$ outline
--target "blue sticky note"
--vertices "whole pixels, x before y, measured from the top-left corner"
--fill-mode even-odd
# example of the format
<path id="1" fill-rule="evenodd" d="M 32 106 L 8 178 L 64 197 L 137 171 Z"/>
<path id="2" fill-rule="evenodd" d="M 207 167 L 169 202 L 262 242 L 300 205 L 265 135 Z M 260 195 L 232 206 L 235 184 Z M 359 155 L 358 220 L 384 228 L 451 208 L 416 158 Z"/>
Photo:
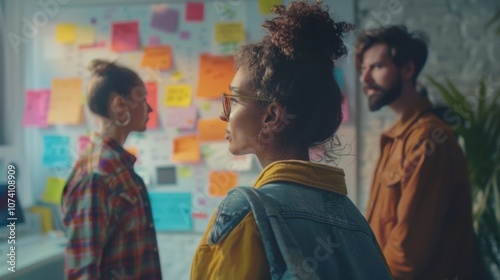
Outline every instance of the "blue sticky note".
<path id="1" fill-rule="evenodd" d="M 192 197 L 191 193 L 168 193 L 150 192 L 149 195 L 155 227 L 157 231 L 191 231 L 193 228 L 191 205 L 191 201 Z"/>
<path id="2" fill-rule="evenodd" d="M 70 136 L 50 135 L 45 135 L 43 138 L 43 166 L 48 167 L 70 167 L 71 163 L 70 142 Z"/>
<path id="3" fill-rule="evenodd" d="M 334 76 L 341 91 L 343 91 L 343 86 L 344 88 L 343 81 L 343 73 L 341 68 L 335 68 L 334 72 Z"/>

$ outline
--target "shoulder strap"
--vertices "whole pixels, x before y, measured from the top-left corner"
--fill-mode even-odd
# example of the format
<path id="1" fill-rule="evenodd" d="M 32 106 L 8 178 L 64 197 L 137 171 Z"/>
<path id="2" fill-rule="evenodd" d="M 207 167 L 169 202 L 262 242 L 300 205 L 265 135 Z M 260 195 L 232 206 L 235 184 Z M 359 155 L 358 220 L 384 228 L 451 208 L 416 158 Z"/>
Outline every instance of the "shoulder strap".
<path id="1" fill-rule="evenodd" d="M 243 219 L 251 210 L 250 205 L 241 191 L 240 193 L 237 189 L 248 188 L 250 187 L 237 187 L 230 191 L 226 197 L 222 201 L 219 205 L 213 225 L 208 236 L 208 242 L 210 245 L 214 245 L 223 240 Z"/>

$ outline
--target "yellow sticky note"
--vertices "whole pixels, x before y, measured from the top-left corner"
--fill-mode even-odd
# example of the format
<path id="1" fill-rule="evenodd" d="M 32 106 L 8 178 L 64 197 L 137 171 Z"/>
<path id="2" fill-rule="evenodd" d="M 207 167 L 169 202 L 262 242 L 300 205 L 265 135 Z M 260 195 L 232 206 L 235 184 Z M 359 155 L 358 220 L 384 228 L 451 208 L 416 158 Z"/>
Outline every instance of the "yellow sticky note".
<path id="1" fill-rule="evenodd" d="M 191 178 L 193 175 L 192 168 L 189 166 L 178 166 L 177 169 L 177 171 L 179 178 L 185 178 L 183 179 Z"/>
<path id="2" fill-rule="evenodd" d="M 237 43 L 245 41 L 245 33 L 244 26 L 242 22 L 218 22 L 215 27 L 215 41 L 218 43 Z"/>
<path id="3" fill-rule="evenodd" d="M 191 85 L 169 85 L 171 86 L 167 86 L 166 91 L 165 100 L 164 98 L 164 103 L 166 106 L 177 107 L 188 107 L 191 103 Z"/>
<path id="4" fill-rule="evenodd" d="M 49 107 L 48 120 L 48 124 L 81 124 L 83 115 L 82 106 L 82 82 L 81 78 L 70 78 L 68 79 L 54 79 L 52 82 L 51 98 Z"/>
<path id="5" fill-rule="evenodd" d="M 141 64 L 142 67 L 147 68 L 151 68 L 157 70 L 169 70 L 172 65 L 172 55 L 171 46 L 149 46 L 145 48 Z"/>
<path id="6" fill-rule="evenodd" d="M 50 232 L 53 228 L 52 221 L 52 213 L 50 208 L 49 207 L 39 206 L 34 206 L 30 208 L 29 207 L 29 212 L 31 212 L 39 215 L 40 216 L 42 233 L 46 233 Z"/>
<path id="7" fill-rule="evenodd" d="M 266 15 L 270 13 L 271 9 L 274 5 L 279 5 L 283 4 L 282 0 L 259 0 L 258 3 L 259 9 L 261 14 Z"/>
<path id="8" fill-rule="evenodd" d="M 199 141 L 197 135 L 187 135 L 183 136 L 173 139 L 173 146 L 172 161 L 176 162 L 189 163 L 196 163 L 200 161 L 201 155 Z"/>
<path id="9" fill-rule="evenodd" d="M 75 42 L 77 28 L 75 24 L 69 23 L 61 23 L 57 25 L 56 30 L 56 42 L 59 43 L 70 43 L 70 44 Z"/>
<path id="10" fill-rule="evenodd" d="M 209 195 L 214 196 L 226 196 L 229 190 L 237 185 L 238 177 L 238 172 L 222 171 L 212 171 L 209 176 Z"/>
<path id="11" fill-rule="evenodd" d="M 49 203 L 60 204 L 61 200 L 62 193 L 65 185 L 66 180 L 62 178 L 52 177 L 48 177 L 47 179 L 45 191 L 44 191 L 42 199 L 45 202 Z"/>
<path id="12" fill-rule="evenodd" d="M 171 76 L 171 78 L 173 82 L 177 82 L 183 79 L 183 73 L 180 71 L 174 71 Z"/>
<path id="13" fill-rule="evenodd" d="M 95 43 L 95 31 L 93 27 L 91 26 L 77 26 L 76 30 L 76 34 L 75 43 L 78 45 L 88 46 L 96 44 Z"/>

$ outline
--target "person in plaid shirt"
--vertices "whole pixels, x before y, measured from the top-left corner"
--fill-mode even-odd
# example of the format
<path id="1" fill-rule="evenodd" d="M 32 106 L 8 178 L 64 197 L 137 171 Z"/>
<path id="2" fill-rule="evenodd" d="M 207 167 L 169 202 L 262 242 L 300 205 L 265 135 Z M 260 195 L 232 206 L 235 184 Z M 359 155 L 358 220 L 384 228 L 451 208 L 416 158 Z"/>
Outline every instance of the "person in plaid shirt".
<path id="1" fill-rule="evenodd" d="M 67 279 L 161 279 L 161 271 L 156 237 L 148 194 L 143 180 L 132 169 L 137 158 L 122 147 L 129 133 L 133 131 L 145 131 L 148 115 L 152 110 L 146 100 L 146 90 L 144 84 L 136 73 L 129 69 L 106 61 L 94 60 L 91 64 L 92 77 L 88 87 L 88 104 L 91 111 L 98 116 L 100 124 L 99 130 L 92 135 L 91 142 L 74 167 L 66 184 L 62 197 L 62 207 L 64 223 L 68 230 L 68 242 L 65 253 L 65 270 Z"/>

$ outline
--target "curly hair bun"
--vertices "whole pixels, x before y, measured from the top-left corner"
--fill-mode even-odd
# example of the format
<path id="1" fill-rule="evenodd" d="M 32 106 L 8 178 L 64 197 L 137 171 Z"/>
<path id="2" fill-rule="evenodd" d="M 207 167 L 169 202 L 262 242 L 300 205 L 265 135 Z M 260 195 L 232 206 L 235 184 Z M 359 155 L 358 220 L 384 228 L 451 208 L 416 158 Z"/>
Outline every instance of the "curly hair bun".
<path id="1" fill-rule="evenodd" d="M 88 67 L 88 69 L 92 74 L 93 75 L 103 75 L 108 71 L 114 67 L 116 67 L 116 65 L 112 62 L 111 62 L 104 60 L 99 59 L 95 59 L 91 61 Z"/>
<path id="2" fill-rule="evenodd" d="M 347 49 L 342 40 L 348 32 L 354 30 L 354 25 L 343 22 L 335 22 L 330 16 L 328 12 L 328 7 L 322 8 L 322 1 L 318 0 L 309 5 L 306 1 L 292 2 L 287 9 L 284 5 L 273 6 L 272 11 L 279 16 L 273 19 L 267 20 L 263 25 L 264 28 L 268 29 L 271 42 L 285 55 L 290 58 L 305 56 L 319 56 L 324 58 L 326 56 L 334 60 L 339 58 L 347 54 Z"/>

